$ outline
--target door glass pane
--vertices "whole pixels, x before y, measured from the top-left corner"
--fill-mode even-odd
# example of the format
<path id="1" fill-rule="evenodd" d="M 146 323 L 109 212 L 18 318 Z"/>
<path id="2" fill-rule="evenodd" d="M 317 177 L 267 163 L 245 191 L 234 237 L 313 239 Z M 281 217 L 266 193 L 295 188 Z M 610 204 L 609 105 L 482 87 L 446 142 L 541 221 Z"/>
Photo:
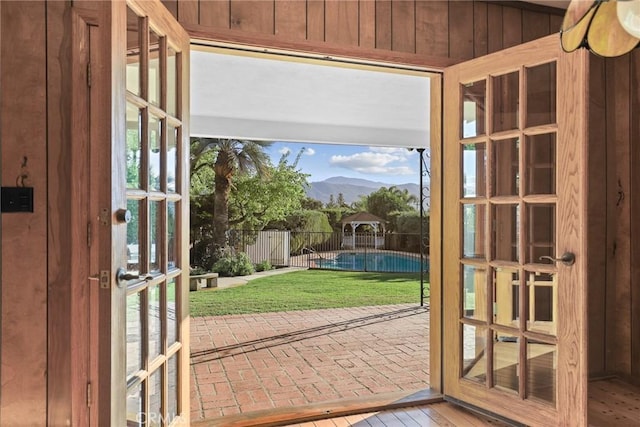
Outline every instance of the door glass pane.
<path id="1" fill-rule="evenodd" d="M 126 174 L 127 184 L 127 188 L 137 189 L 141 188 L 140 176 L 142 145 L 142 132 L 141 128 L 142 120 L 142 115 L 140 110 L 133 104 L 127 103 L 126 112 L 126 165 L 127 169 Z"/>
<path id="2" fill-rule="evenodd" d="M 551 195 L 556 193 L 556 133 L 543 134 L 527 137 L 527 167 L 528 177 L 527 194 L 549 194 Z"/>
<path id="3" fill-rule="evenodd" d="M 167 228 L 168 250 L 167 268 L 170 270 L 177 267 L 178 251 L 178 244 L 176 240 L 177 237 L 176 232 L 177 228 L 176 205 L 178 205 L 174 202 L 167 202 Z"/>
<path id="4" fill-rule="evenodd" d="M 543 256 L 555 257 L 555 205 L 551 204 L 527 204 L 528 234 L 527 263 L 552 263 L 552 261 L 539 259 Z"/>
<path id="5" fill-rule="evenodd" d="M 470 204 L 462 206 L 463 224 L 463 258 L 485 258 L 485 235 L 486 205 L 480 205 Z"/>
<path id="6" fill-rule="evenodd" d="M 149 394 L 149 407 L 148 426 L 161 426 L 163 417 L 162 412 L 162 375 L 163 367 L 161 367 L 153 373 L 148 380 Z"/>
<path id="7" fill-rule="evenodd" d="M 166 112 L 172 116 L 177 116 L 177 84 L 176 86 L 178 72 L 177 67 L 177 52 L 172 48 L 168 46 L 167 67 L 167 74 L 166 78 L 167 90 L 167 101 Z"/>
<path id="8" fill-rule="evenodd" d="M 493 132 L 497 132 L 518 129 L 519 121 L 519 85 L 518 72 L 513 72 L 508 74 L 497 76 L 492 78 L 493 86 L 493 102 L 492 104 L 494 113 L 492 118 L 493 128 Z"/>
<path id="9" fill-rule="evenodd" d="M 161 255 L 163 250 L 161 237 L 161 233 L 163 229 L 162 224 L 163 217 L 161 209 L 162 207 L 161 202 L 157 201 L 152 201 L 149 203 L 150 215 L 149 213 L 150 223 L 149 232 L 150 240 L 149 263 L 149 272 L 156 272 L 160 271 L 161 261 Z"/>
<path id="10" fill-rule="evenodd" d="M 476 144 L 463 144 L 462 173 L 463 197 L 481 197 L 486 195 L 486 168 L 487 170 L 486 146 L 483 142 Z"/>
<path id="11" fill-rule="evenodd" d="M 178 159 L 177 143 L 178 137 L 178 129 L 171 125 L 167 125 L 167 192 L 176 193 L 176 180 L 178 164 L 179 164 Z"/>
<path id="12" fill-rule="evenodd" d="M 462 329 L 462 344 L 463 364 L 462 368 L 463 377 L 470 380 L 478 382 L 485 383 L 487 366 L 486 357 L 486 328 L 463 324 Z"/>
<path id="13" fill-rule="evenodd" d="M 140 95 L 140 48 L 141 44 L 140 37 L 140 18 L 127 6 L 127 48 L 126 59 L 127 63 L 126 68 L 126 89 L 136 95 Z"/>
<path id="14" fill-rule="evenodd" d="M 148 73 L 149 95 L 148 101 L 153 104 L 159 107 L 161 96 L 161 80 L 160 53 L 161 51 L 160 38 L 153 30 L 149 30 L 149 66 Z"/>
<path id="15" fill-rule="evenodd" d="M 519 207 L 518 203 L 517 204 L 494 205 L 493 209 L 494 213 L 493 223 L 494 231 L 494 259 L 498 260 L 519 262 L 519 228 L 520 224 Z"/>
<path id="16" fill-rule="evenodd" d="M 140 201 L 129 199 L 127 202 L 127 209 L 131 215 L 131 219 L 127 226 L 127 270 L 134 272 L 140 271 L 140 243 L 142 240 L 140 223 L 141 215 Z"/>
<path id="17" fill-rule="evenodd" d="M 494 170 L 493 177 L 494 196 L 517 196 L 519 193 L 519 138 L 512 138 L 510 139 L 494 141 L 493 148 L 493 166 Z"/>
<path id="18" fill-rule="evenodd" d="M 128 296 L 127 297 L 126 324 L 126 344 L 127 354 L 126 352 L 127 379 L 143 368 L 142 351 L 142 328 L 141 305 L 141 295 L 137 292 Z"/>
<path id="19" fill-rule="evenodd" d="M 461 134 L 462 138 L 466 138 L 473 137 L 485 134 L 485 119 L 486 81 L 484 80 L 479 81 L 467 84 L 461 86 L 462 98 L 462 115 Z"/>
<path id="20" fill-rule="evenodd" d="M 127 427 L 139 426 L 143 426 L 145 421 L 143 406 L 143 391 L 142 384 L 140 383 L 127 390 L 126 403 L 126 411 Z"/>
<path id="21" fill-rule="evenodd" d="M 519 341 L 517 336 L 496 331 L 493 349 L 494 358 L 493 363 L 493 382 L 496 387 L 516 392 L 517 393 L 519 389 L 519 374 L 518 370 L 520 349 L 519 351 Z"/>
<path id="22" fill-rule="evenodd" d="M 530 127 L 539 125 L 552 124 L 556 123 L 556 63 L 553 62 L 529 68 L 526 68 L 527 91 L 526 98 L 527 104 L 526 125 Z"/>
<path id="23" fill-rule="evenodd" d="M 494 283 L 494 309 L 493 318 L 495 323 L 499 325 L 514 327 L 518 327 L 519 311 L 519 289 L 520 283 L 518 270 L 499 268 L 495 270 Z"/>
<path id="24" fill-rule="evenodd" d="M 148 323 L 149 345 L 149 361 L 151 362 L 154 358 L 163 353 L 162 344 L 161 326 L 162 308 L 160 287 L 156 285 L 148 288 Z"/>
<path id="25" fill-rule="evenodd" d="M 557 283 L 555 274 L 528 272 L 527 286 L 528 290 L 527 295 L 528 312 L 527 325 L 528 330 L 552 335 L 556 334 L 557 305 Z"/>
<path id="26" fill-rule="evenodd" d="M 526 391 L 527 397 L 541 400 L 555 405 L 556 399 L 556 382 L 557 360 L 557 347 L 552 344 L 527 341 L 527 360 Z"/>
<path id="27" fill-rule="evenodd" d="M 178 384 L 178 355 L 176 354 L 171 357 L 168 362 L 168 397 L 167 401 L 168 405 L 167 411 L 169 420 L 175 420 L 178 415 L 178 396 L 177 392 Z"/>
<path id="28" fill-rule="evenodd" d="M 167 335 L 168 347 L 169 347 L 178 341 L 178 317 L 176 299 L 177 294 L 176 291 L 176 279 L 171 279 L 167 284 Z"/>
<path id="29" fill-rule="evenodd" d="M 161 175 L 160 171 L 161 167 L 161 160 L 160 156 L 161 148 L 161 120 L 158 118 L 150 114 L 149 119 L 149 191 L 160 191 Z"/>
<path id="30" fill-rule="evenodd" d="M 463 312 L 463 316 L 480 320 L 487 320 L 486 312 L 487 302 L 487 278 L 485 269 L 481 269 L 471 266 L 465 265 L 463 268 L 463 276 L 462 280 L 463 286 L 462 294 Z"/>

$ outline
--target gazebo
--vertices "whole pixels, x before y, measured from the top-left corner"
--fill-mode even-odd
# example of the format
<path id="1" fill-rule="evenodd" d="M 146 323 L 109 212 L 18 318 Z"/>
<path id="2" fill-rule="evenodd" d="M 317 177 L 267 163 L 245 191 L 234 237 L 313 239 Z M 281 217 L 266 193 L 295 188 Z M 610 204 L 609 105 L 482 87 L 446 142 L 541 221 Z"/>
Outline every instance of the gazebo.
<path id="1" fill-rule="evenodd" d="M 384 220 L 374 215 L 367 212 L 360 212 L 346 217 L 342 219 L 342 248 L 355 248 L 358 246 L 366 246 L 368 235 L 356 236 L 356 229 L 362 225 L 370 225 L 373 230 L 373 245 L 375 249 L 384 247 Z M 349 234 L 344 231 L 347 225 L 351 225 L 351 233 Z M 379 230 L 381 235 L 379 237 L 378 235 Z"/>

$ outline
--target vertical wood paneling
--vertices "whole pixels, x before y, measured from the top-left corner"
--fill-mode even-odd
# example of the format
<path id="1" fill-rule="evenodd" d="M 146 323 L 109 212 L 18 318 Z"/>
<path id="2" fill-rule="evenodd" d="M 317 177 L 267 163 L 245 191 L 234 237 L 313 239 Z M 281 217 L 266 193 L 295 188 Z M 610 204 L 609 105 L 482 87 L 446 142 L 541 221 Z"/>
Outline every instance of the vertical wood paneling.
<path id="1" fill-rule="evenodd" d="M 606 123 L 601 117 L 605 117 L 605 78 L 604 59 L 593 56 L 590 58 L 589 105 L 589 140 L 588 161 L 587 166 L 589 187 L 588 200 L 588 245 L 589 255 L 588 273 L 589 321 L 589 375 L 600 375 L 605 372 L 606 275 L 606 260 L 607 254 L 605 242 L 607 238 L 606 234 L 607 210 L 605 202 L 607 187 L 607 169 L 605 161 L 607 155 L 606 132 Z"/>
<path id="2" fill-rule="evenodd" d="M 163 4 L 176 19 L 177 19 L 178 13 L 178 0 L 161 0 Z M 201 3 L 201 7 L 203 6 Z"/>
<path id="3" fill-rule="evenodd" d="M 474 17 L 473 21 L 474 33 L 474 57 L 482 56 L 488 54 L 488 8 L 486 3 L 482 2 L 474 2 Z"/>
<path id="4" fill-rule="evenodd" d="M 563 15 L 549 15 L 550 24 L 549 31 L 550 29 L 550 34 L 553 33 L 559 33 L 563 19 Z"/>
<path id="5" fill-rule="evenodd" d="M 503 49 L 523 43 L 522 42 L 522 10 L 517 8 L 509 7 L 503 7 L 502 11 L 503 21 L 503 43 L 502 47 Z"/>
<path id="6" fill-rule="evenodd" d="M 550 15 L 532 11 L 524 10 L 522 12 L 523 16 L 522 21 L 522 42 L 531 41 L 550 34 L 549 27 L 549 16 Z"/>
<path id="7" fill-rule="evenodd" d="M 495 4 L 488 4 L 487 12 L 488 30 L 488 36 L 487 49 L 488 53 L 492 53 L 502 49 L 503 47 L 503 7 Z"/>
<path id="8" fill-rule="evenodd" d="M 225 29 L 230 28 L 230 6 L 229 1 L 204 1 L 200 2 L 199 19 L 200 24 L 216 28 L 223 28 Z"/>
<path id="9" fill-rule="evenodd" d="M 376 8 L 376 13 L 375 17 L 376 21 L 375 25 L 376 27 L 376 48 L 391 50 L 392 42 L 392 18 L 391 14 L 392 9 L 390 0 L 375 0 Z"/>
<path id="10" fill-rule="evenodd" d="M 274 4 L 273 0 L 231 0 L 230 17 L 231 28 L 248 32 L 253 33 L 270 34 L 274 34 Z"/>
<path id="11" fill-rule="evenodd" d="M 325 41 L 325 4 L 324 0 L 307 0 L 307 32 L 306 39 L 313 41 Z"/>
<path id="12" fill-rule="evenodd" d="M 632 222 L 631 227 L 631 311 L 632 320 L 631 325 L 631 375 L 640 383 L 640 219 L 640 173 L 640 126 L 640 80 L 640 53 L 637 49 L 631 52 L 631 68 L 630 72 L 631 80 L 631 107 L 630 111 L 631 123 L 630 136 L 632 175 L 632 190 L 630 196 Z"/>
<path id="13" fill-rule="evenodd" d="M 473 53 L 474 43 L 473 23 L 474 15 L 473 2 L 459 1 L 453 1 L 449 3 L 449 35 L 450 39 L 449 54 L 449 58 L 470 59 L 474 57 L 474 51 Z"/>
<path id="14" fill-rule="evenodd" d="M 2 363 L 0 369 L 1 386 L 0 419 L 3 425 L 47 425 L 47 333 L 47 265 L 47 192 L 46 159 L 47 152 L 46 115 L 46 4 L 41 1 L 26 2 L 2 2 L 0 28 L 2 34 L 0 80 L 0 116 L 2 120 L 0 131 L 3 186 L 14 186 L 21 181 L 34 189 L 34 213 L 2 214 L 2 261 L 0 359 Z"/>
<path id="15" fill-rule="evenodd" d="M 375 21 L 376 5 L 374 0 L 359 0 L 359 20 L 360 24 L 359 31 L 359 46 L 363 48 L 376 48 L 376 32 Z"/>
<path id="16" fill-rule="evenodd" d="M 178 18 L 180 22 L 188 24 L 199 24 L 199 0 L 178 0 Z"/>
<path id="17" fill-rule="evenodd" d="M 448 34 L 449 12 L 449 6 L 447 1 L 420 1 L 416 3 L 416 53 L 432 56 L 440 56 L 447 57 L 449 54 L 449 39 Z"/>
<path id="18" fill-rule="evenodd" d="M 275 2 L 275 34 L 285 36 L 291 37 L 302 40 L 306 38 L 306 3 L 299 0 L 279 0 Z"/>
<path id="19" fill-rule="evenodd" d="M 357 1 L 343 0 L 329 0 L 325 2 L 325 36 L 327 42 L 342 45 L 358 46 L 358 41 L 359 32 L 359 6 Z"/>
<path id="20" fill-rule="evenodd" d="M 629 136 L 630 119 L 629 114 L 630 103 L 629 92 L 629 56 L 607 60 L 606 69 L 607 112 L 606 116 L 607 130 L 607 165 L 609 177 L 607 192 L 608 235 L 607 302 L 607 369 L 612 372 L 630 373 L 630 326 L 630 255 L 630 199 L 631 195 L 629 159 L 630 155 Z"/>
<path id="21" fill-rule="evenodd" d="M 415 5 L 414 1 L 398 0 L 392 2 L 392 50 L 404 52 L 415 52 L 416 42 L 415 11 Z"/>

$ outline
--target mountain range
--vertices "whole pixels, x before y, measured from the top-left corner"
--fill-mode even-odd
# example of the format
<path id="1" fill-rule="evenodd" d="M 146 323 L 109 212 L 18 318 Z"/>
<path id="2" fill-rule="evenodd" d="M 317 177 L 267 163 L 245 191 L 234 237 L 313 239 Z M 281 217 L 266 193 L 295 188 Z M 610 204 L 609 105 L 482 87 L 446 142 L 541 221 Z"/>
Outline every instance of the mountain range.
<path id="1" fill-rule="evenodd" d="M 325 204 L 329 202 L 331 194 L 336 202 L 338 194 L 342 193 L 346 204 L 350 204 L 360 199 L 360 196 L 364 196 L 376 191 L 383 187 L 388 188 L 394 186 L 402 190 L 406 190 L 414 196 L 419 197 L 420 191 L 419 184 L 409 183 L 397 185 L 381 182 L 372 181 L 364 179 L 352 178 L 339 176 L 332 177 L 322 181 L 312 182 L 307 190 L 307 197 L 318 200 Z M 424 185 L 427 187 L 426 194 L 428 197 L 428 181 Z"/>

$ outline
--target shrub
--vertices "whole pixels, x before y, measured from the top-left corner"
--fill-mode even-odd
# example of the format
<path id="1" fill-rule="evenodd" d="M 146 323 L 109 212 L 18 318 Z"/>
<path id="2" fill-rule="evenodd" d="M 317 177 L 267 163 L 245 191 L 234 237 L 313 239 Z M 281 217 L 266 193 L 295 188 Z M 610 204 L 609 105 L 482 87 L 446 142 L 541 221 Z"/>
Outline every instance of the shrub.
<path id="1" fill-rule="evenodd" d="M 255 271 L 259 272 L 262 271 L 266 271 L 271 270 L 274 268 L 273 267 L 270 262 L 271 261 L 265 260 L 261 262 L 260 262 L 255 265 Z"/>
<path id="2" fill-rule="evenodd" d="M 230 251 L 225 251 L 225 253 L 217 260 L 213 266 L 212 271 L 216 272 L 221 276 L 225 277 L 250 275 L 250 274 L 254 273 L 254 268 L 252 263 L 247 254 L 243 252 L 234 253 Z"/>

